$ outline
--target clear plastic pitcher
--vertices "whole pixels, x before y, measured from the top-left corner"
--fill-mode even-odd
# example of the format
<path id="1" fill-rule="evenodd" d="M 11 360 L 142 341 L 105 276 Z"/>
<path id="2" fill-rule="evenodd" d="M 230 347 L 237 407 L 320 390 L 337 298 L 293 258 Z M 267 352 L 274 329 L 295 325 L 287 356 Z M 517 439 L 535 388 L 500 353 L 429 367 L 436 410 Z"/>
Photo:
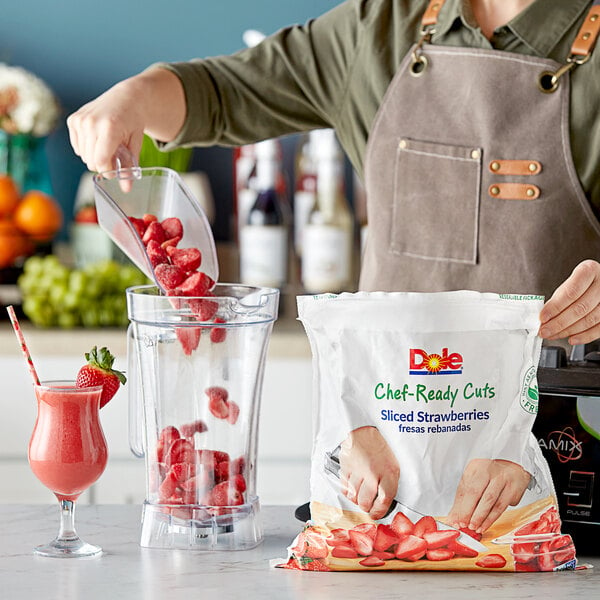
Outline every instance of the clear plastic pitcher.
<path id="1" fill-rule="evenodd" d="M 238 550 L 252 548 L 262 540 L 256 481 L 257 436 L 265 357 L 272 327 L 277 315 L 279 290 L 230 284 L 217 284 L 213 290 L 214 298 L 164 297 L 155 286 L 134 287 L 127 291 L 128 313 L 131 323 L 128 334 L 130 418 L 130 443 L 133 453 L 146 459 L 146 498 L 144 503 L 141 542 L 143 547 L 186 548 L 200 550 Z"/>

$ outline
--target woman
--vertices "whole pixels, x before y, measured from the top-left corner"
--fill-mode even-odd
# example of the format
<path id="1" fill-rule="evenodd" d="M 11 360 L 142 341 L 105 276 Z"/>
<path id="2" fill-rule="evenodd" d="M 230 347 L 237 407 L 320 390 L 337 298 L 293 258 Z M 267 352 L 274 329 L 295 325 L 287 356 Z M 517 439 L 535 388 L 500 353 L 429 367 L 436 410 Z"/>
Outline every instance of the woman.
<path id="1" fill-rule="evenodd" d="M 574 345 L 600 338 L 600 119 L 597 108 L 600 97 L 600 49 L 571 47 L 584 23 L 594 33 L 597 20 L 590 20 L 590 9 L 599 10 L 599 0 L 448 0 L 349 0 L 304 26 L 284 29 L 257 46 L 230 56 L 168 65 L 163 63 L 120 83 L 67 119 L 73 148 L 91 170 L 110 170 L 117 147 L 123 143 L 137 156 L 144 132 L 168 148 L 183 144 L 242 144 L 299 131 L 332 126 L 365 185 L 368 199 L 369 235 L 360 283 L 361 289 L 430 291 L 456 289 L 550 295 L 540 315 L 540 335 L 548 340 L 566 338 Z M 394 456 L 380 461 L 385 450 L 373 427 L 356 428 L 340 457 L 348 496 L 378 519 L 394 496 L 399 477 Z M 477 529 L 487 525 L 508 505 L 517 502 L 529 482 L 529 474 L 506 475 L 507 466 L 499 463 L 470 479 L 457 494 L 454 519 Z M 363 456 L 364 470 L 343 471 L 355 452 Z"/>

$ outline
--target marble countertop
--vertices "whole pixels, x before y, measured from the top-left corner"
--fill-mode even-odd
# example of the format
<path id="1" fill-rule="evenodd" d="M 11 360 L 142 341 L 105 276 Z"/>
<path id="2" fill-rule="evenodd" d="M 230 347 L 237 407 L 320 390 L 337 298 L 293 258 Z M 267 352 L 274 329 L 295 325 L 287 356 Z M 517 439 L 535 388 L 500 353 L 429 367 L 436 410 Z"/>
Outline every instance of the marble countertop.
<path id="1" fill-rule="evenodd" d="M 267 506 L 261 509 L 266 539 L 255 549 L 236 552 L 201 552 L 146 549 L 139 546 L 139 527 L 141 507 L 133 505 L 79 506 L 76 516 L 78 531 L 83 538 L 104 548 L 105 553 L 100 558 L 71 560 L 42 558 L 32 555 L 32 546 L 50 540 L 56 533 L 58 514 L 57 506 L 0 505 L 1 530 L 0 569 L 0 599 L 40 598 L 55 600 L 174 600 L 195 598 L 226 600 L 242 599 L 304 600 L 405 599 L 442 597 L 446 600 L 463 600 L 467 598 L 493 600 L 588 598 L 596 597 L 600 588 L 600 557 L 579 557 L 580 561 L 594 565 L 595 569 L 557 573 L 514 573 L 374 572 L 331 573 L 300 572 L 271 568 L 270 559 L 286 556 L 286 548 L 300 529 L 300 523 L 293 518 L 293 507 Z"/>

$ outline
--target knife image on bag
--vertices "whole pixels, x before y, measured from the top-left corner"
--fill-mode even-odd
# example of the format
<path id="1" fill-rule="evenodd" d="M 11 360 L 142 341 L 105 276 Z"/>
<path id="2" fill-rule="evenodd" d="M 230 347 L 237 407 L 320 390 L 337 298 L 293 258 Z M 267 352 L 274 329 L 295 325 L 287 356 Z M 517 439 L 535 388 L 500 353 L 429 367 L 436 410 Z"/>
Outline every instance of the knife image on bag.
<path id="1" fill-rule="evenodd" d="M 401 512 L 414 523 L 426 515 L 403 504 L 397 500 L 397 498 L 392 501 L 386 515 L 377 521 L 387 524 L 391 523 L 394 517 L 397 513 Z M 438 530 L 447 530 L 458 531 L 459 535 L 456 539 L 458 542 L 478 552 L 486 552 L 490 549 L 468 534 L 436 519 L 435 520 Z M 340 480 L 340 464 L 339 459 L 340 445 L 332 452 L 325 452 L 324 471 L 339 484 Z"/>

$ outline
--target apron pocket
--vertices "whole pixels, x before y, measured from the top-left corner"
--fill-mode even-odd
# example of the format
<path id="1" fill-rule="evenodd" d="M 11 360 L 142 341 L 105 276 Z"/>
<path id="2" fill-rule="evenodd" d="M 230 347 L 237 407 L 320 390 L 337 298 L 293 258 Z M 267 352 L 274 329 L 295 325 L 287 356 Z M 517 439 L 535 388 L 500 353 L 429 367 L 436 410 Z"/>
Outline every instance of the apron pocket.
<path id="1" fill-rule="evenodd" d="M 448 145 L 403 138 L 398 143 L 395 163 L 394 188 L 390 248 L 390 252 L 424 259 L 476 264 L 477 256 L 481 161 L 481 148 Z"/>

